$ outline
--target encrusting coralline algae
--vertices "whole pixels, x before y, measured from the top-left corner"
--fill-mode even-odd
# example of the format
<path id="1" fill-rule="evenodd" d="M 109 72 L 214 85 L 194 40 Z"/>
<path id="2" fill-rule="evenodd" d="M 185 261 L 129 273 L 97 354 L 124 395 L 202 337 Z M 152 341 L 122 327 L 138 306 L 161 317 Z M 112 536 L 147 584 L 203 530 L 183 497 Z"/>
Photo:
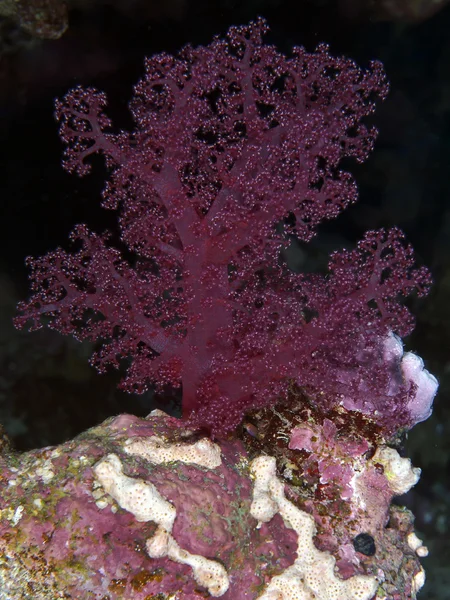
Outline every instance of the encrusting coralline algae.
<path id="1" fill-rule="evenodd" d="M 380 445 L 373 457 L 354 457 L 354 492 L 351 500 L 328 503 L 330 508 L 341 507 L 331 517 L 338 527 L 323 522 L 320 513 L 329 500 L 324 499 L 311 511 L 308 496 L 299 485 L 277 473 L 276 458 L 263 452 L 254 458 L 253 438 L 233 439 L 216 443 L 185 430 L 180 421 L 157 411 L 144 420 L 126 414 L 116 417 L 57 448 L 29 452 L 18 457 L 6 449 L 3 455 L 0 525 L 1 537 L 0 582 L 4 599 L 53 598 L 163 599 L 198 600 L 206 597 L 261 600 L 291 600 L 315 598 L 319 600 L 368 600 L 386 590 L 385 597 L 413 598 L 424 577 L 418 558 L 427 552 L 414 533 L 412 516 L 407 510 L 389 506 L 394 493 L 403 493 L 417 481 L 418 473 L 407 459 L 401 459 L 395 450 Z M 375 539 L 376 553 L 371 558 L 354 550 L 352 540 L 363 531 Z M 289 453 L 300 478 L 304 454 L 295 449 Z M 324 549 L 325 537 L 339 536 L 339 545 Z M 322 496 L 328 491 L 323 485 Z"/>

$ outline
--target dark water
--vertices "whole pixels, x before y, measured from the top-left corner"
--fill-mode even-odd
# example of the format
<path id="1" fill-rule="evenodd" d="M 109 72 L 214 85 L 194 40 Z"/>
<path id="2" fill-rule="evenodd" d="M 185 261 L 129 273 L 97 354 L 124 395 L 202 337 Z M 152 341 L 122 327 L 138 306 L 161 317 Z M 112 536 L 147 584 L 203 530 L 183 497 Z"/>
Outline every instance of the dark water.
<path id="1" fill-rule="evenodd" d="M 431 267 L 436 283 L 428 300 L 412 303 L 418 320 L 415 332 L 406 342 L 408 347 L 424 357 L 427 367 L 440 378 L 441 388 L 432 419 L 412 430 L 404 450 L 424 472 L 420 483 L 406 500 L 417 516 L 417 528 L 431 551 L 424 563 L 429 579 L 420 596 L 424 600 L 442 600 L 450 598 L 450 240 L 450 5 L 427 17 L 431 4 L 374 5 L 367 0 L 278 2 L 274 0 L 197 2 L 168 0 L 161 9 L 146 2 L 112 2 L 103 6 L 93 3 L 69 11 L 69 28 L 59 40 L 39 40 L 24 31 L 17 21 L 0 17 L 0 247 L 0 418 L 17 446 L 22 449 L 58 443 L 114 413 L 130 411 L 144 416 L 154 404 L 151 395 L 134 397 L 116 392 L 117 374 L 101 377 L 86 365 L 91 348 L 74 343 L 48 331 L 17 334 L 10 325 L 16 300 L 27 296 L 25 256 L 38 256 L 66 242 L 68 233 L 80 221 L 100 231 L 114 223 L 114 216 L 99 208 L 99 198 L 106 172 L 99 159 L 91 176 L 82 180 L 68 175 L 60 168 L 61 149 L 53 116 L 53 99 L 79 83 L 106 90 L 111 102 L 109 111 L 117 126 L 125 128 L 131 124 L 126 108 L 132 86 L 143 72 L 143 58 L 160 51 L 175 52 L 186 43 L 205 44 L 234 24 L 242 24 L 262 14 L 272 28 L 268 40 L 287 53 L 292 45 L 304 45 L 310 51 L 321 41 L 329 42 L 333 53 L 350 56 L 363 66 L 374 57 L 383 61 L 391 84 L 391 94 L 373 118 L 380 132 L 374 153 L 364 165 L 350 165 L 360 188 L 360 201 L 337 220 L 322 227 L 310 257 L 321 268 L 330 250 L 358 240 L 366 229 L 399 224 L 413 244 L 421 262 Z"/>

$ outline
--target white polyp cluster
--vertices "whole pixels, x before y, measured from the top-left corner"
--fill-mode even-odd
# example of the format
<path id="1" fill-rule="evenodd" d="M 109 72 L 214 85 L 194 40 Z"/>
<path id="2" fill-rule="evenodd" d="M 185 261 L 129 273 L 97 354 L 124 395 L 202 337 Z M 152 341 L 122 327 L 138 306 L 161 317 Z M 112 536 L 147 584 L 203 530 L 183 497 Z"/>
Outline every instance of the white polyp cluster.
<path id="1" fill-rule="evenodd" d="M 218 597 L 224 594 L 230 585 L 226 569 L 218 562 L 199 555 L 192 554 L 180 547 L 171 534 L 176 515 L 176 509 L 172 504 L 162 497 L 155 486 L 150 482 L 126 476 L 123 472 L 122 464 L 119 457 L 115 454 L 109 454 L 94 467 L 94 472 L 98 480 L 106 492 L 111 495 L 121 508 L 132 513 L 138 521 L 154 521 L 158 526 L 156 532 L 146 543 L 148 553 L 151 558 L 157 558 L 166 557 L 177 562 L 191 566 L 195 580 L 200 585 L 206 587 L 211 596 Z"/>
<path id="2" fill-rule="evenodd" d="M 316 548 L 313 541 L 316 529 L 313 517 L 298 508 L 285 497 L 283 483 L 276 477 L 276 462 L 274 457 L 260 455 L 249 464 L 255 480 L 250 514 L 260 523 L 270 521 L 276 513 L 280 514 L 286 526 L 294 529 L 298 537 L 297 557 L 294 563 L 279 575 L 273 577 L 258 600 L 328 600 L 370 600 L 376 592 L 379 583 L 375 577 L 357 575 L 343 581 L 334 574 L 335 560 L 333 556 Z"/>
<path id="3" fill-rule="evenodd" d="M 384 473 L 387 479 L 392 492 L 396 495 L 401 495 L 409 491 L 420 479 L 421 469 L 412 467 L 410 459 L 401 457 L 395 449 L 385 446 L 379 446 L 372 459 L 373 464 L 381 464 L 384 468 Z"/>
<path id="4" fill-rule="evenodd" d="M 172 443 L 168 442 L 161 437 L 154 436 L 152 437 L 130 438 L 125 442 L 124 449 L 128 454 L 137 455 L 142 457 L 155 464 L 159 464 L 176 461 L 193 464 L 209 469 L 217 468 L 222 464 L 220 447 L 207 438 L 201 439 L 193 443 L 186 443 L 180 442 Z"/>

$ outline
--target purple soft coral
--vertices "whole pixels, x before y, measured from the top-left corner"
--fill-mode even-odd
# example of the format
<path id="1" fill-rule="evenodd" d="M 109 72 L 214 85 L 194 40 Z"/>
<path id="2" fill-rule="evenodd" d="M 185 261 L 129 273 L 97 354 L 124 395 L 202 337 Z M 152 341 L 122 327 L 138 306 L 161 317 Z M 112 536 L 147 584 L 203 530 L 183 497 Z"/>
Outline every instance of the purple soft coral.
<path id="1" fill-rule="evenodd" d="M 395 375 L 383 359 L 385 340 L 391 330 L 405 335 L 412 327 L 411 315 L 397 300 L 415 290 L 426 294 L 430 281 L 427 271 L 413 267 L 412 251 L 399 231 L 369 232 L 356 250 L 332 255 L 329 277 L 293 275 L 278 258 L 290 234 L 309 242 L 321 220 L 333 218 L 358 197 L 353 177 L 338 167 L 344 156 L 363 161 L 371 150 L 377 133 L 360 122 L 374 110 L 374 97 L 384 98 L 388 89 L 381 64 L 375 62 L 365 71 L 350 60 L 332 57 L 323 44 L 312 54 L 295 47 L 289 59 L 261 41 L 267 25 L 261 20 L 246 27 L 232 28 L 225 39 L 216 39 L 208 47 L 184 48 L 177 59 L 164 53 L 146 61 L 146 76 L 137 84 L 130 108 L 137 127 L 131 132 L 112 133 L 104 95 L 93 89 L 74 88 L 55 108 L 66 147 L 65 169 L 83 176 L 90 168 L 85 159 L 93 153 L 103 153 L 112 172 L 104 192 L 104 207 L 119 210 L 121 239 L 136 256 L 131 265 L 109 243 L 107 235 L 98 235 L 79 225 L 71 236 L 82 243 L 76 254 L 59 249 L 40 259 L 30 259 L 34 296 L 20 305 L 19 328 L 31 320 L 37 329 L 45 316 L 51 327 L 79 338 L 105 341 L 91 361 L 101 371 L 127 357 L 131 359 L 122 388 L 142 393 L 149 384 L 182 386 L 184 415 L 192 425 L 207 427 L 214 436 L 233 431 L 245 412 L 286 396 L 294 381 L 318 403 L 328 409 L 351 397 L 352 408 L 372 412 L 376 420 L 384 421 L 379 407 Z M 384 419 L 388 430 L 412 424 L 407 408 L 413 401 L 415 385 L 399 381 L 391 400 L 395 424 Z"/>

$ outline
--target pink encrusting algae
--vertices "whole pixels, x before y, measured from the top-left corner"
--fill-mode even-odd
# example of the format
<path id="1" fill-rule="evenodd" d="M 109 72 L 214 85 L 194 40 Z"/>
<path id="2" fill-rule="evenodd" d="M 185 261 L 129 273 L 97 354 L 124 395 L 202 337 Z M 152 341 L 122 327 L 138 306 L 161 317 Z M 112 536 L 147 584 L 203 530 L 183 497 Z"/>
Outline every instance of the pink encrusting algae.
<path id="1" fill-rule="evenodd" d="M 238 600 L 311 598 L 370 600 L 377 589 L 388 591 L 387 597 L 411 598 L 423 573 L 419 560 L 425 550 L 421 544 L 412 547 L 413 521 L 410 512 L 389 505 L 400 480 L 402 493 L 417 481 L 418 473 L 393 450 L 380 446 L 372 459 L 362 456 L 354 460 L 355 491 L 351 499 L 341 501 L 327 522 L 320 513 L 326 501 L 315 502 L 314 511 L 301 483 L 276 473 L 276 458 L 265 454 L 254 455 L 250 444 L 236 438 L 215 443 L 183 428 L 182 422 L 157 411 L 146 419 L 121 414 L 59 447 L 36 450 L 17 457 L 7 451 L 3 455 L 0 509 L 0 581 L 3 597 L 18 600 L 33 598 L 43 600 L 61 598 L 120 600 L 124 598 L 198 600 L 210 597 Z M 354 539 L 362 533 L 375 539 L 376 554 L 369 556 L 355 550 Z M 390 473 L 396 460 L 404 461 L 403 476 Z M 161 459 L 161 452 L 177 452 L 177 460 Z M 301 457 L 297 457 L 295 468 L 301 480 Z M 201 451 L 201 465 L 197 464 L 198 447 Z"/>

